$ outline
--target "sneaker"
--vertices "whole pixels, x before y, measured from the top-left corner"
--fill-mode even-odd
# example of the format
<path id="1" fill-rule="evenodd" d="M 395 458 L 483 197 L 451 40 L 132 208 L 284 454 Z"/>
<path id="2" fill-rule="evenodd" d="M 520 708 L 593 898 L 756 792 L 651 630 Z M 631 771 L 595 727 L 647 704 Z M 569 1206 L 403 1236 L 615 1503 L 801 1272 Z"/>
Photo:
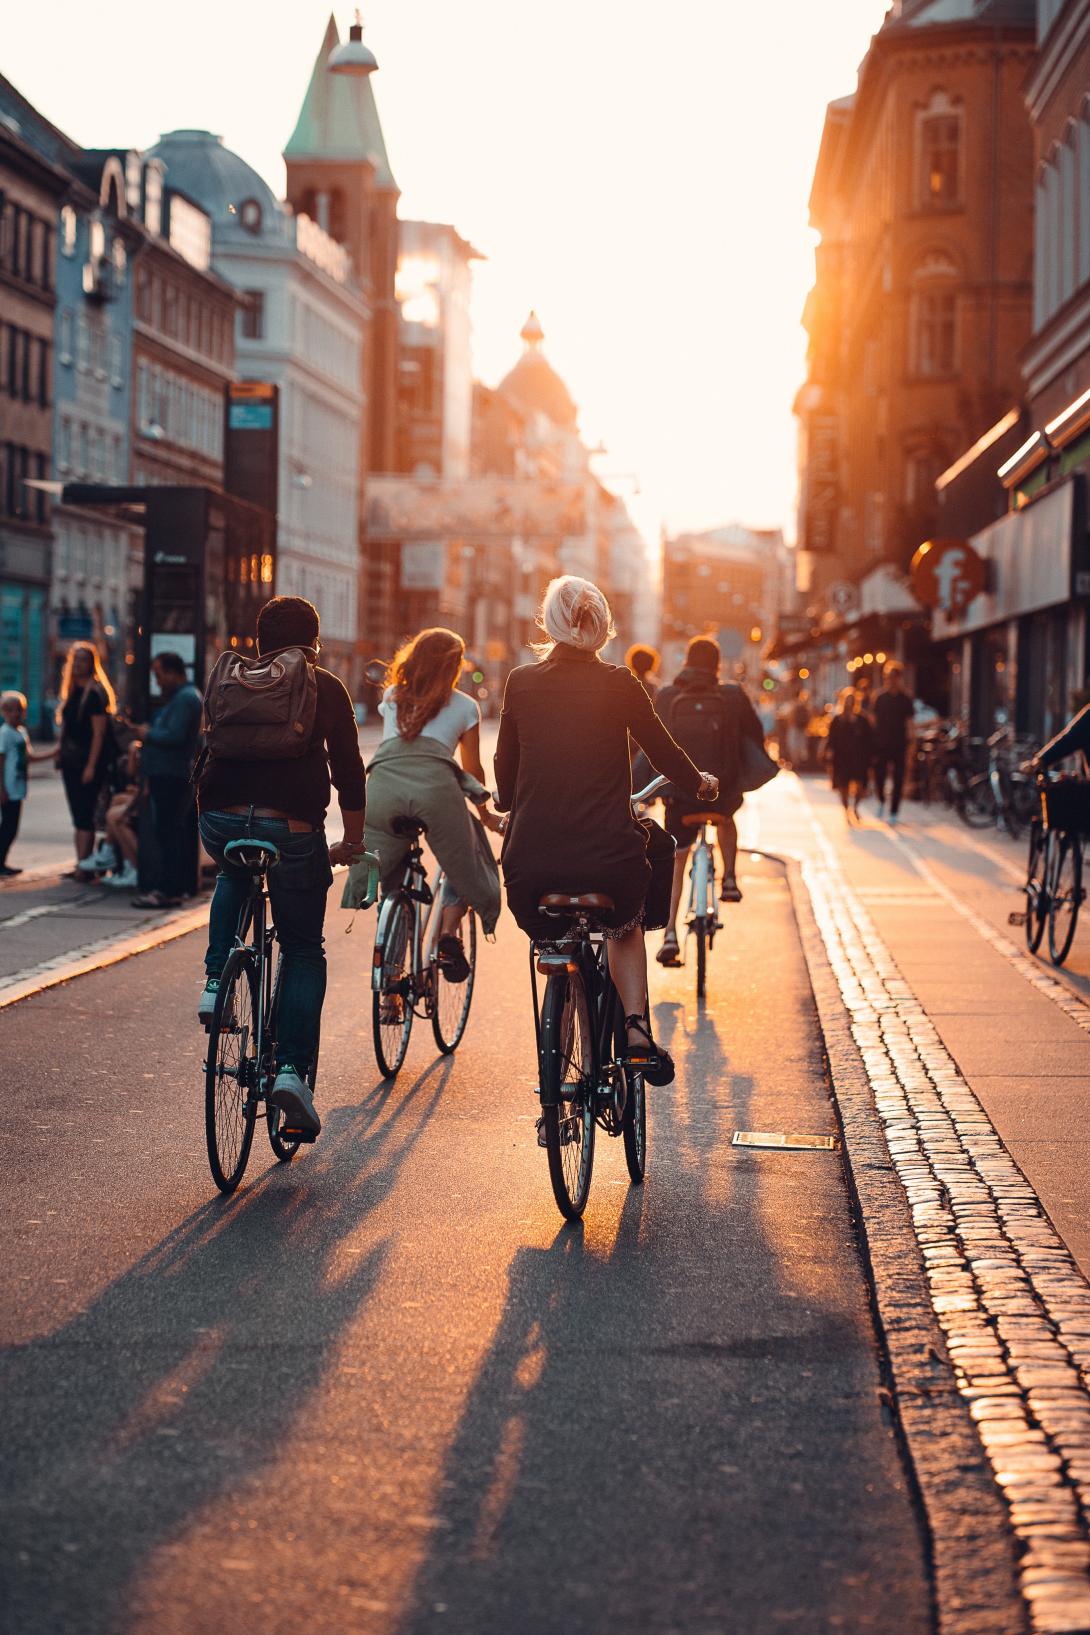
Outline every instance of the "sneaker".
<path id="1" fill-rule="evenodd" d="M 732 876 L 725 879 L 720 893 L 720 901 L 735 903 L 742 901 L 742 894 L 734 877 Z"/>
<path id="2" fill-rule="evenodd" d="M 208 978 L 199 998 L 197 1013 L 198 1021 L 207 1029 L 211 1024 L 220 988 L 220 980 L 215 978 Z"/>
<path id="3" fill-rule="evenodd" d="M 454 984 L 464 983 L 470 975 L 470 967 L 460 937 L 454 933 L 440 937 L 438 952 L 439 969 L 446 980 Z"/>
<path id="4" fill-rule="evenodd" d="M 111 888 L 120 889 L 135 889 L 139 883 L 138 869 L 130 862 L 126 861 L 122 868 L 104 879 L 103 884 Z"/>
<path id="5" fill-rule="evenodd" d="M 294 1130 L 298 1129 L 316 1136 L 321 1131 L 321 1121 L 315 1109 L 311 1092 L 304 1080 L 291 1064 L 282 1064 L 278 1070 L 271 1095 L 272 1103 L 284 1113 L 285 1128 Z"/>
<path id="6" fill-rule="evenodd" d="M 19 875 L 24 871 L 20 868 L 6 865 L 0 865 L 0 878 L 11 878 Z"/>
<path id="7" fill-rule="evenodd" d="M 108 842 L 102 842 L 94 852 L 78 864 L 77 868 L 82 872 L 89 875 L 104 873 L 116 868 L 119 860 L 114 847 Z"/>
<path id="8" fill-rule="evenodd" d="M 897 812 L 891 812 L 888 818 L 888 822 L 891 827 L 897 826 L 899 820 Z"/>

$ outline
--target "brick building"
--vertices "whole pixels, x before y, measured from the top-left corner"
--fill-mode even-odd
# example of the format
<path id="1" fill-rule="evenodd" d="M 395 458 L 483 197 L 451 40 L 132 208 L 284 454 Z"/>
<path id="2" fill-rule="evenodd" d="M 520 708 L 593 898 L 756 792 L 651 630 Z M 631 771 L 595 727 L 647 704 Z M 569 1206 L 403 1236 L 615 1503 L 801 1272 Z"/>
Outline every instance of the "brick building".
<path id="1" fill-rule="evenodd" d="M 28 696 L 30 729 L 38 731 L 44 724 L 47 671 L 47 613 L 53 539 L 49 506 L 44 492 L 26 487 L 26 480 L 47 480 L 51 472 L 56 242 L 58 208 L 69 184 L 63 171 L 34 149 L 14 120 L 0 124 L 0 688 L 17 688 Z"/>
<path id="2" fill-rule="evenodd" d="M 808 376 L 795 405 L 800 424 L 800 586 L 820 610 L 820 590 L 831 581 L 858 580 L 882 561 L 903 569 L 935 525 L 935 480 L 1019 395 L 1018 358 L 1031 329 L 1033 185 L 1032 139 L 1021 90 L 1034 56 L 1034 0 L 901 0 L 892 7 L 861 65 L 856 93 L 829 106 L 813 183 L 810 219 L 822 235 L 804 321 L 809 335 Z"/>

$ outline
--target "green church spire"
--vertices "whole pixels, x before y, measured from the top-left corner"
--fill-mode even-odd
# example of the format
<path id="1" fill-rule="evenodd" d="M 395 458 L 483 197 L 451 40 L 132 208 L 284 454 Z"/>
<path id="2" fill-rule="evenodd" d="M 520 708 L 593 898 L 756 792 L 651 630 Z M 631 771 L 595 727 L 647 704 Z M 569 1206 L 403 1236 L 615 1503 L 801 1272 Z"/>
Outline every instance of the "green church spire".
<path id="1" fill-rule="evenodd" d="M 375 166 L 377 186 L 396 190 L 369 76 L 359 77 L 331 73 L 327 65 L 330 52 L 341 42 L 335 19 L 331 14 L 294 131 L 284 150 L 284 160 L 312 159 L 337 161 L 370 160 Z"/>

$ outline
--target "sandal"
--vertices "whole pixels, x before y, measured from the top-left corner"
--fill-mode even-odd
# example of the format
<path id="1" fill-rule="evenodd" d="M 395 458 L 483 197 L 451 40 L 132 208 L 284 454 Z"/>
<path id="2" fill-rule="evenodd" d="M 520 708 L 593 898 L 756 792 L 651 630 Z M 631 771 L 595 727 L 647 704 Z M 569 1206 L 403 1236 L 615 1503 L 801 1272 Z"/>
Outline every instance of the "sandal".
<path id="1" fill-rule="evenodd" d="M 675 931 L 668 930 L 664 936 L 662 944 L 655 957 L 660 964 L 666 967 L 676 967 L 681 964 L 679 940 Z"/>
<path id="2" fill-rule="evenodd" d="M 637 1028 L 642 1034 L 647 1043 L 646 1051 L 642 1046 L 628 1043 L 624 1063 L 640 1071 L 646 1083 L 658 1087 L 673 1083 L 675 1076 L 675 1066 L 671 1054 L 656 1044 L 652 1037 L 645 1017 L 633 1013 L 625 1018 L 626 1029 Z"/>

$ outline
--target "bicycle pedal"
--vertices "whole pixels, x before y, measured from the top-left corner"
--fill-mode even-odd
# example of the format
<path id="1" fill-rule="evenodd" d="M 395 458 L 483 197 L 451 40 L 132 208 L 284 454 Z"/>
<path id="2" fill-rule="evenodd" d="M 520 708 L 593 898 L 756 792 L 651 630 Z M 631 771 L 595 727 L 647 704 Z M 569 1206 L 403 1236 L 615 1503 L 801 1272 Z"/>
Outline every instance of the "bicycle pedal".
<path id="1" fill-rule="evenodd" d="M 286 1142 L 304 1144 L 314 1144 L 317 1138 L 316 1133 L 310 1130 L 294 1129 L 284 1126 L 279 1130 L 278 1134 L 281 1141 Z"/>

